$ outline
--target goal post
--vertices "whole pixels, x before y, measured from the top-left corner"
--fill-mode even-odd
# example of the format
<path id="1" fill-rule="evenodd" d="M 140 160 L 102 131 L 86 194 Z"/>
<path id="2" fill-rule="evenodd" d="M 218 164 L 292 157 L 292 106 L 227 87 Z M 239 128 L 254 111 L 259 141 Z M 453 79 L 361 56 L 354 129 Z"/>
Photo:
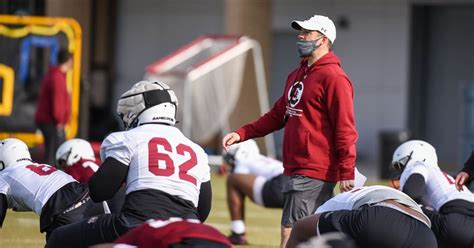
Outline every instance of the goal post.
<path id="1" fill-rule="evenodd" d="M 251 120 L 259 117 L 269 110 L 269 101 L 265 74 L 261 48 L 258 42 L 245 36 L 236 36 L 217 35 L 213 36 L 202 36 L 152 64 L 146 68 L 145 80 L 161 80 L 169 84 L 178 96 L 180 107 L 178 111 L 178 126 L 183 132 L 187 136 L 197 143 L 205 143 L 217 135 L 222 135 L 244 124 L 250 116 L 231 118 L 235 113 L 237 106 L 245 104 L 242 99 L 242 87 L 251 85 L 244 83 L 246 73 L 253 72 L 251 76 L 255 84 L 250 87 L 255 87 L 257 111 L 251 116 Z M 267 156 L 276 157 L 273 133 L 264 137 L 265 149 Z M 254 62 L 249 65 L 249 61 Z M 249 66 L 253 70 L 248 70 Z"/>

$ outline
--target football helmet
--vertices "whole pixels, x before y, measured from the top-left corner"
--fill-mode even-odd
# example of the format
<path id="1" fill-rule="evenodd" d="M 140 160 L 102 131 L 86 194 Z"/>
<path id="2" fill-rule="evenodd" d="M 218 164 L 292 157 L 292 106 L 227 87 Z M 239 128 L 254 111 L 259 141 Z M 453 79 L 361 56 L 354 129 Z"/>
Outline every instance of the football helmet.
<path id="1" fill-rule="evenodd" d="M 260 154 L 260 152 L 256 142 L 251 139 L 246 141 L 231 145 L 227 152 L 225 153 L 223 157 L 224 161 L 228 164 L 233 168 L 235 166 L 235 162 L 241 160 L 251 159 L 255 157 Z"/>
<path id="2" fill-rule="evenodd" d="M 391 171 L 399 174 L 398 177 L 402 173 L 409 161 L 419 161 L 424 163 L 430 166 L 438 167 L 438 161 L 436 151 L 434 147 L 430 144 L 424 141 L 420 140 L 411 140 L 402 144 L 397 148 L 393 154 L 392 162 L 390 167 Z"/>
<path id="3" fill-rule="evenodd" d="M 160 82 L 140 81 L 133 85 L 131 89 L 122 94 L 117 105 L 117 112 L 122 120 L 126 130 L 136 127 L 140 123 L 161 123 L 171 125 L 175 125 L 176 121 L 176 113 L 178 105 L 178 100 L 174 92 L 167 84 Z"/>
<path id="4" fill-rule="evenodd" d="M 91 145 L 88 141 L 81 139 L 75 138 L 77 139 L 72 139 L 67 141 L 60 145 L 56 153 L 56 163 L 59 168 L 63 168 L 67 166 L 71 166 L 80 160 L 83 159 L 95 160 L 95 155 L 93 149 Z"/>
<path id="5" fill-rule="evenodd" d="M 32 161 L 30 153 L 26 144 L 22 141 L 18 139 L 14 138 L 8 138 L 0 141 L 0 171 L 1 171 L 8 167 L 15 166 L 17 162 L 26 161 Z"/>

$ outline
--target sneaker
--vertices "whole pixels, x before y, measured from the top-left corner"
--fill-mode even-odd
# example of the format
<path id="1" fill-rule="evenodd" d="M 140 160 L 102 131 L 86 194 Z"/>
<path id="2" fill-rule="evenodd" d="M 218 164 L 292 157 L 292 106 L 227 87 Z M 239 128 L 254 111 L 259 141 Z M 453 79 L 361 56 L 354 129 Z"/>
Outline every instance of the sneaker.
<path id="1" fill-rule="evenodd" d="M 241 234 L 236 234 L 238 233 L 231 232 L 231 235 L 228 236 L 229 241 L 233 244 L 236 245 L 248 245 L 248 242 L 246 238 L 245 233 Z"/>

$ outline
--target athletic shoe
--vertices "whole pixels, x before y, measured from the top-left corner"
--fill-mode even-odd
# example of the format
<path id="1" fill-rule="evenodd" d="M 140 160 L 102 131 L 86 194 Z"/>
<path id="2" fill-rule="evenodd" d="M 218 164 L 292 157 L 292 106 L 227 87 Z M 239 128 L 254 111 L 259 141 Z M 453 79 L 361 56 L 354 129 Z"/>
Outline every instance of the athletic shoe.
<path id="1" fill-rule="evenodd" d="M 238 233 L 231 232 L 231 235 L 228 236 L 229 241 L 233 244 L 236 245 L 248 245 L 248 241 L 247 241 L 245 233 L 241 234 L 236 234 Z"/>

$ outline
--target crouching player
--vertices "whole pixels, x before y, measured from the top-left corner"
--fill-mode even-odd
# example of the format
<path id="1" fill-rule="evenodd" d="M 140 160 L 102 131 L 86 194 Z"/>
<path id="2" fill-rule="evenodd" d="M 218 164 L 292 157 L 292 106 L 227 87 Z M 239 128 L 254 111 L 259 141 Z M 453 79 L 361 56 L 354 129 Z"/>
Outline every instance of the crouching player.
<path id="1" fill-rule="evenodd" d="M 62 170 L 81 183 L 87 184 L 90 178 L 99 168 L 98 161 L 96 157 L 91 144 L 87 141 L 82 139 L 76 138 L 67 141 L 60 145 L 60 146 L 56 152 L 56 167 Z M 103 203 L 105 209 L 110 213 L 117 213 L 121 210 L 125 197 L 125 187 L 123 184 L 112 198 Z"/>
<path id="2" fill-rule="evenodd" d="M 405 194 L 392 188 L 384 186 L 370 186 L 358 188 L 337 195 L 326 202 L 317 209 L 314 215 L 306 217 L 296 222 L 291 234 L 287 247 L 292 248 L 314 236 L 332 232 L 342 232 L 354 240 L 359 247 L 382 247 L 386 248 L 395 247 L 437 248 L 436 238 L 430 228 L 432 223 L 415 201 Z"/>
<path id="3" fill-rule="evenodd" d="M 88 183 L 90 177 L 97 171 L 99 167 L 97 163 L 95 155 L 93 149 L 91 145 L 88 141 L 81 139 L 75 138 L 77 139 L 72 139 L 65 142 L 60 145 L 56 152 L 56 166 L 80 182 L 86 184 Z"/>
<path id="4" fill-rule="evenodd" d="M 48 239 L 52 232 L 58 227 L 84 219 L 98 213 L 104 213 L 102 205 L 93 203 L 90 199 L 88 190 L 86 186 L 76 181 L 69 175 L 49 165 L 43 164 L 38 164 L 32 161 L 28 148 L 24 142 L 13 138 L 0 140 L 0 228 L 6 216 L 7 208 L 11 208 L 15 211 L 33 211 L 40 216 L 40 232 L 46 232 L 46 239 Z"/>
<path id="5" fill-rule="evenodd" d="M 474 233 L 472 229 L 474 226 L 474 195 L 464 185 L 461 192 L 457 190 L 454 179 L 439 168 L 437 156 L 435 148 L 427 142 L 419 140 L 411 140 L 400 145 L 394 152 L 391 167 L 393 174 L 395 180 L 400 179 L 399 184 L 402 191 L 424 206 L 430 207 L 422 209 L 432 222 L 432 228 L 438 240 L 439 247 L 474 247 Z"/>
<path id="6" fill-rule="evenodd" d="M 245 233 L 244 215 L 244 202 L 246 196 L 258 205 L 269 208 L 282 208 L 284 202 L 282 190 L 283 185 L 288 181 L 289 177 L 283 175 L 283 166 L 280 161 L 261 155 L 258 146 L 254 140 L 249 140 L 232 145 L 223 157 L 225 166 L 230 167 L 231 174 L 227 177 L 227 203 L 231 219 L 231 234 L 228 239 L 234 244 L 243 245 L 248 244 Z"/>

